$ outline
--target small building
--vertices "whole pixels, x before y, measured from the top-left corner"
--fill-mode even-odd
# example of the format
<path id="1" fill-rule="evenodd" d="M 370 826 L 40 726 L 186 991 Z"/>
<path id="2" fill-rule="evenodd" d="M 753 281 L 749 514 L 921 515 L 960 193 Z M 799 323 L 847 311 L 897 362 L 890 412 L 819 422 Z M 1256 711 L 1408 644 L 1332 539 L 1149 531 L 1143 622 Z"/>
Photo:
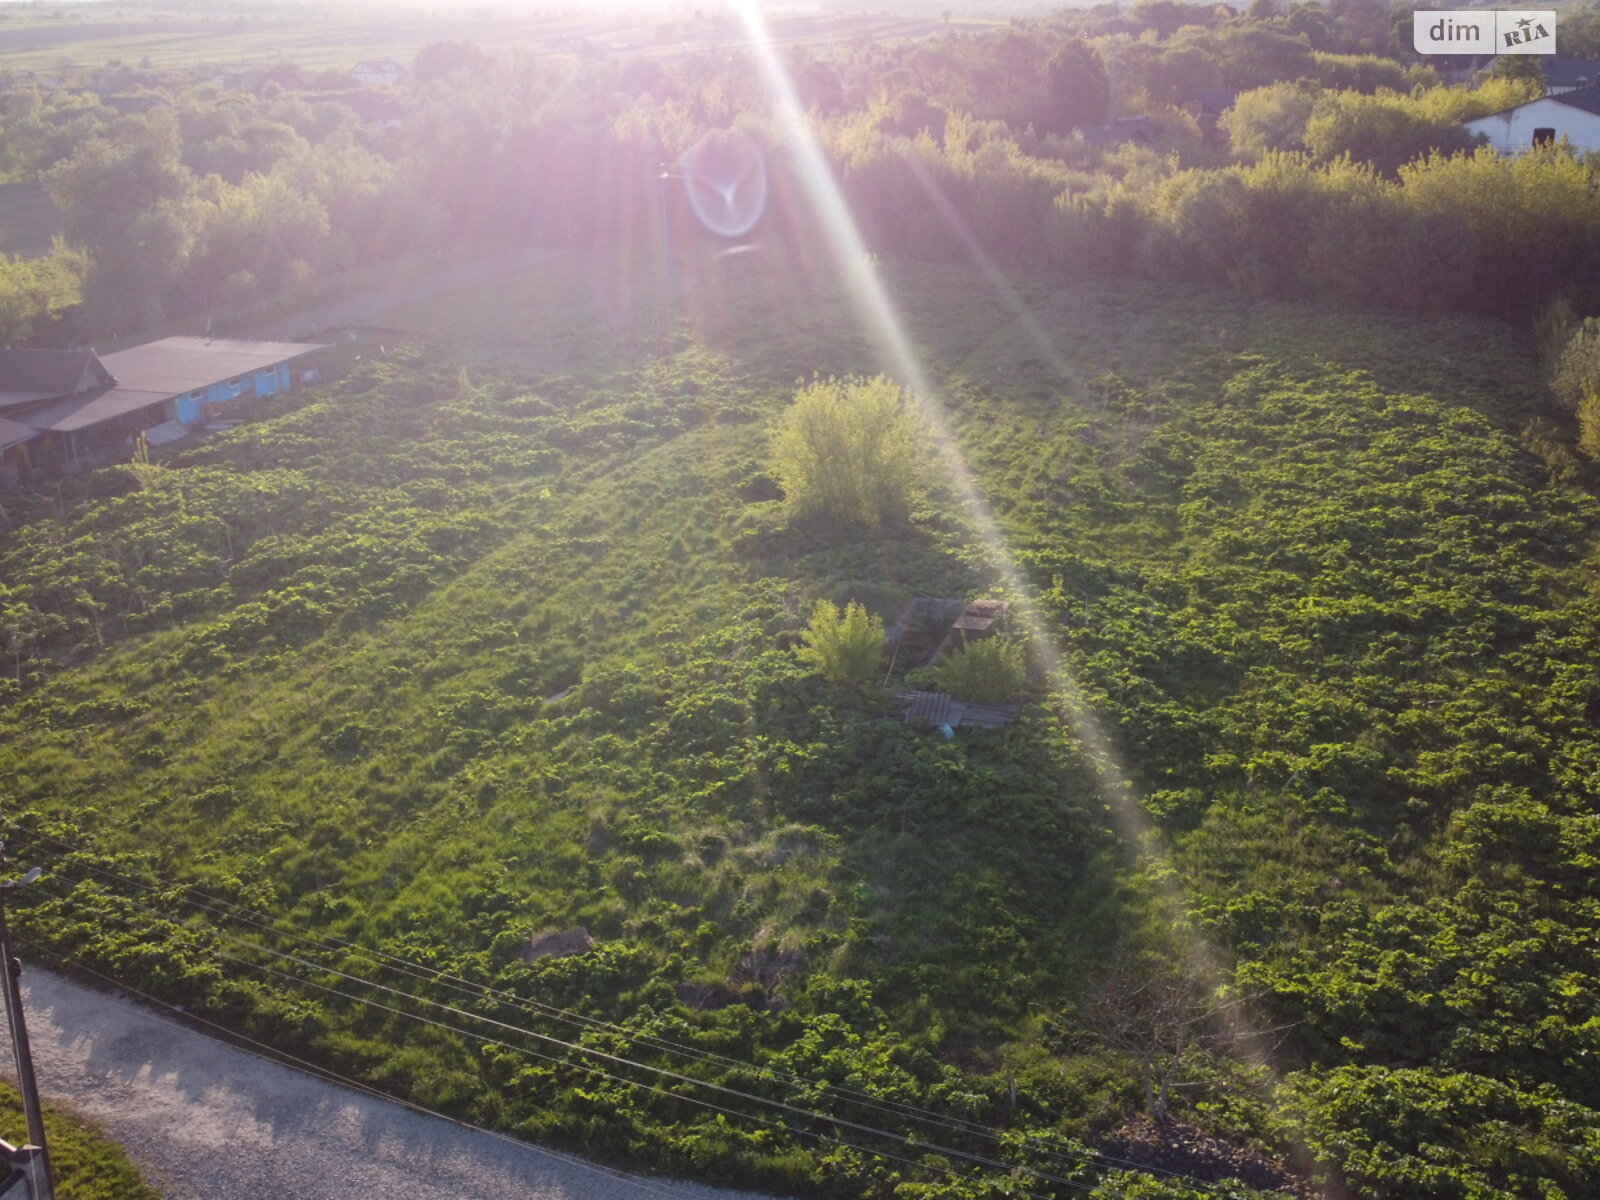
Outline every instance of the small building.
<path id="1" fill-rule="evenodd" d="M 1469 134 L 1482 136 L 1498 153 L 1509 155 L 1522 154 L 1536 146 L 1558 144 L 1565 138 L 1578 153 L 1600 150 L 1600 84 L 1548 96 L 1463 123 Z"/>
<path id="2" fill-rule="evenodd" d="M 904 607 L 889 627 L 887 635 L 892 647 L 889 675 L 894 677 L 928 666 L 972 641 L 980 640 L 1002 630 L 1009 612 L 1009 602 L 986 598 L 968 602 L 957 599 L 913 597 Z"/>
<path id="3" fill-rule="evenodd" d="M 391 58 L 375 60 L 364 60 L 355 64 L 350 73 L 352 80 L 360 87 L 394 86 L 406 83 L 409 79 L 409 73 L 403 65 Z"/>
<path id="4" fill-rule="evenodd" d="M 902 717 L 905 723 L 954 730 L 962 727 L 993 729 L 1014 722 L 1020 715 L 1023 702 L 1000 703 L 969 701 L 941 692 L 910 690 L 897 693 L 896 699 L 903 707 Z"/>
<path id="5" fill-rule="evenodd" d="M 980 599 L 968 604 L 951 626 L 949 648 L 953 649 L 993 635 L 1009 611 L 1009 602 L 993 599 Z"/>
<path id="6" fill-rule="evenodd" d="M 169 422 L 196 425 L 218 406 L 237 399 L 268 395 L 290 389 L 295 382 L 289 363 L 322 347 L 314 344 L 175 337 L 99 357 L 92 351 L 0 349 L 0 463 L 13 473 L 21 466 L 39 467 L 52 462 L 70 470 L 126 443 L 129 438 Z"/>

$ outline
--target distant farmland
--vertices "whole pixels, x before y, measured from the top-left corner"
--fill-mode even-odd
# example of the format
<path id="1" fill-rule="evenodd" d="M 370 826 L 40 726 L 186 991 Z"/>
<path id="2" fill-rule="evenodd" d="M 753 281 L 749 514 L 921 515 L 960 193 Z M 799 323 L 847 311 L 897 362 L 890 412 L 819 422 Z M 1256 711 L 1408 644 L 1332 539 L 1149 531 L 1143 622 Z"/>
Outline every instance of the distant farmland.
<path id="1" fill-rule="evenodd" d="M 559 40 L 565 53 L 576 38 L 590 53 L 663 53 L 737 45 L 746 40 L 742 29 L 732 18 L 645 19 L 629 14 L 602 14 L 568 18 L 517 14 L 461 13 L 443 16 L 368 13 L 353 9 L 309 16 L 302 11 L 249 10 L 202 15 L 145 9 L 120 18 L 120 10 L 95 8 L 86 16 L 61 14 L 45 20 L 0 14 L 0 67 L 49 72 L 68 66 L 99 66 L 112 59 L 162 69 L 205 66 L 240 68 L 279 59 L 309 68 L 349 65 L 361 59 L 389 56 L 408 63 L 420 47 L 440 40 L 465 40 L 488 46 L 555 52 L 549 42 Z M 868 38 L 879 41 L 924 37 L 945 26 L 940 19 L 889 15 L 816 14 L 774 15 L 768 22 L 776 42 L 818 45 Z"/>

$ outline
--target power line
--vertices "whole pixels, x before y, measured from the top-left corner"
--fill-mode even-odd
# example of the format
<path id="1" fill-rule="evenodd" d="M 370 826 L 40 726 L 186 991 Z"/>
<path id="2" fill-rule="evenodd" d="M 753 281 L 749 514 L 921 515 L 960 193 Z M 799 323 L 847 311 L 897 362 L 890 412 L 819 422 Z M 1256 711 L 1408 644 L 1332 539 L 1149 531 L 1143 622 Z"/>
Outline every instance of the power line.
<path id="1" fill-rule="evenodd" d="M 652 1195 L 668 1197 L 684 1195 L 666 1181 L 652 1179 L 527 1142 L 500 1131 L 466 1122 L 402 1097 L 393 1096 L 360 1081 L 214 1022 L 188 1009 L 172 1004 L 42 944 L 24 940 L 22 944 L 33 954 L 42 954 L 58 964 L 95 977 L 114 988 L 130 993 L 151 1006 L 166 1010 L 183 1021 L 196 1023 L 215 1031 L 230 1043 L 245 1043 L 266 1058 L 292 1065 L 296 1068 L 357 1092 L 507 1143 L 528 1151 L 553 1158 L 574 1167 L 625 1182 Z"/>
<path id="2" fill-rule="evenodd" d="M 641 1044 L 715 1065 L 751 1072 L 763 1079 L 821 1091 L 879 1111 L 960 1132 L 994 1138 L 999 1130 L 955 1115 L 948 1115 L 830 1083 L 818 1084 L 787 1073 L 651 1035 L 484 985 L 478 984 L 328 935 L 309 936 L 259 921 L 237 906 L 184 885 L 172 885 L 204 898 L 209 904 L 182 897 L 178 901 L 229 920 L 235 920 L 273 935 L 325 950 L 335 949 L 359 955 L 399 973 L 424 982 L 437 983 L 456 993 L 477 998 L 490 998 L 533 1015 L 542 1016 L 571 1025 L 615 1033 Z M 159 889 L 89 862 L 80 865 L 148 893 Z M 36 835 L 81 854 L 88 852 L 49 835 Z"/>
<path id="3" fill-rule="evenodd" d="M 613 1033 L 636 1043 L 711 1064 L 751 1073 L 760 1081 L 780 1082 L 953 1133 L 998 1141 L 1001 1129 L 828 1083 L 818 1083 L 755 1064 L 687 1046 L 455 977 L 428 967 L 329 935 L 311 936 L 265 924 L 232 902 L 220 900 L 185 884 L 166 885 L 183 892 L 177 901 L 225 919 L 238 921 L 273 935 L 326 951 L 336 949 L 359 955 L 424 983 L 439 983 L 455 992 L 479 999 L 489 998 L 534 1016 L 542 1016 L 569 1024 Z M 1086 1147 L 1069 1157 L 1060 1149 L 1030 1140 L 1029 1150 L 1068 1169 L 1082 1167 L 1087 1159 L 1101 1166 L 1132 1169 L 1204 1189 L 1217 1186 L 1208 1181 Z M 355 976 L 256 943 L 233 939 L 245 945 L 397 995 L 456 1012 L 466 1011 Z M 79 865 L 149 894 L 159 891 L 156 887 L 90 862 Z M 575 1044 L 468 1012 L 468 1016 L 566 1046 Z M 1015 1164 L 946 1147 L 943 1151 L 1005 1169 L 1015 1169 Z M 82 856 L 92 852 L 50 835 L 31 831 L 34 835 Z M 757 1103 L 798 1108 L 780 1101 L 754 1096 Z M 868 1129 L 875 1128 L 824 1114 L 823 1118 Z M 175 921 L 173 915 L 145 909 L 151 915 Z M 904 1141 L 903 1136 L 879 1130 L 879 1135 Z M 1025 1168 L 1046 1179 L 1057 1178 L 1034 1168 Z M 709 1081 L 695 1080 L 700 1086 L 722 1087 Z M 213 903 L 207 904 L 189 898 L 198 894 Z M 644 1064 L 633 1064 L 655 1072 L 664 1070 Z M 578 1046 L 581 1052 L 603 1053 Z M 734 1095 L 749 1095 L 730 1088 Z M 216 929 L 217 936 L 231 936 Z"/>
<path id="4" fill-rule="evenodd" d="M 1000 1129 L 826 1082 L 818 1083 L 755 1064 L 681 1044 L 470 981 L 330 935 L 310 935 L 264 923 L 237 904 L 218 899 L 187 885 L 167 884 L 183 892 L 176 901 L 223 919 L 241 922 L 270 935 L 326 951 L 340 950 L 366 958 L 375 964 L 424 983 L 434 983 L 475 999 L 489 999 L 532 1015 L 620 1036 L 640 1045 L 754 1075 L 758 1080 L 782 1083 L 957 1134 L 998 1140 Z M 370 980 L 213 928 L 214 935 L 298 965 L 508 1031 L 512 1031 L 582 1054 L 588 1054 L 696 1086 L 908 1145 L 910 1137 L 868 1125 L 655 1066 L 503 1021 Z M 1080 1158 L 1065 1159 L 1061 1150 L 1034 1142 L 1028 1148 L 1066 1167 L 1082 1167 L 1088 1161 L 1102 1166 L 1130 1168 L 1204 1189 L 1215 1188 L 1213 1182 L 1084 1147 Z M 1084 1185 L 1034 1168 L 951 1147 L 918 1143 L 919 1150 L 951 1155 L 974 1164 L 1012 1172 L 1021 1170 L 1049 1182 L 1081 1189 Z M 158 888 L 91 862 L 74 864 L 149 894 Z M 24 830 L 30 836 L 45 840 L 72 854 L 87 856 L 93 852 L 38 830 Z M 282 971 L 273 973 L 360 1003 L 376 1003 Z M 179 924 L 178 918 L 121 897 L 150 916 Z M 258 969 L 271 969 L 224 954 L 227 959 Z M 480 1035 L 431 1020 L 472 1038 Z M 564 1060 L 535 1055 L 579 1070 Z M 416 1014 L 401 1011 L 400 1015 L 427 1021 Z M 636 1081 L 618 1080 L 631 1086 L 645 1086 Z M 69 854 L 60 854 L 57 862 L 66 862 Z M 693 1104 L 705 1102 L 679 1095 Z"/>
<path id="5" fill-rule="evenodd" d="M 840 1126 L 920 1152 L 961 1159 L 975 1165 L 1013 1174 L 1022 1171 L 1046 1183 L 1087 1192 L 1093 1187 L 1020 1164 L 1010 1163 L 951 1147 L 915 1142 L 909 1137 L 834 1115 L 819 1113 L 779 1100 L 770 1099 L 523 1028 L 405 992 L 214 930 L 217 936 L 324 973 L 437 1008 L 458 1017 L 481 1022 L 508 1033 L 530 1037 L 575 1052 L 654 1074 L 667 1081 L 702 1088 L 783 1111 L 821 1123 Z M 551 1055 L 334 987 L 300 975 L 213 949 L 217 957 L 386 1013 L 628 1087 L 659 1092 L 659 1087 Z M 935 1169 L 955 1179 L 966 1178 L 950 1167 L 930 1164 L 756 1115 L 673 1090 L 665 1095 L 740 1120 L 754 1122 L 793 1135 L 858 1151 L 874 1158 L 920 1169 Z M 123 897 L 124 901 L 150 916 L 180 925 L 173 917 Z M 139 927 L 123 914 L 108 915 L 134 931 Z M 68 900 L 35 884 L 32 889 L 58 900 Z M 1042 1200 L 1036 1193 L 1021 1191 L 1017 1194 Z"/>

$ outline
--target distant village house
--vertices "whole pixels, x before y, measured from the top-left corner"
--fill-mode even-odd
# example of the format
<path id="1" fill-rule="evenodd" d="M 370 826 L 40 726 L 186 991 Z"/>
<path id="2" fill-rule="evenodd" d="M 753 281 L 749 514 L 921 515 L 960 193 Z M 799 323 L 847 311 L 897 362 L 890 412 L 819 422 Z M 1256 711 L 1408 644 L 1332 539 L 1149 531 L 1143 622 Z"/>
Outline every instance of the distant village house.
<path id="1" fill-rule="evenodd" d="M 90 350 L 0 349 L 0 472 L 13 479 L 21 469 L 73 469 L 123 449 L 131 438 L 170 424 L 196 425 L 226 402 L 288 390 L 298 382 L 290 363 L 321 347 L 313 344 L 175 337 L 101 356 Z"/>
<path id="2" fill-rule="evenodd" d="M 1558 144 L 1565 138 L 1578 154 L 1600 150 L 1600 86 L 1591 86 L 1551 95 L 1463 123 L 1469 134 L 1480 135 L 1498 152 L 1509 155 L 1524 153 L 1536 146 Z"/>
<path id="3" fill-rule="evenodd" d="M 391 58 L 375 60 L 364 60 L 357 63 L 350 73 L 352 79 L 358 86 L 365 87 L 392 86 L 406 83 L 409 79 L 409 73 L 404 66 Z"/>

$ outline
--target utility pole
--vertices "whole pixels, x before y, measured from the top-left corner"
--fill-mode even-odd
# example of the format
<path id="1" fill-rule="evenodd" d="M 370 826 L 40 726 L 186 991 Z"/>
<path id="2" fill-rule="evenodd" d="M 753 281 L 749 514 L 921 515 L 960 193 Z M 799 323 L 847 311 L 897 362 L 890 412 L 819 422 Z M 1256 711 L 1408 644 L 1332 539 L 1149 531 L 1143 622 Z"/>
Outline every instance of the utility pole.
<path id="1" fill-rule="evenodd" d="M 5 917 L 5 901 L 16 886 L 31 884 L 42 872 L 34 867 L 19 881 L 0 881 L 0 966 L 6 1011 L 12 1034 L 18 1080 L 24 1108 L 29 1144 L 12 1154 L 12 1161 L 28 1179 L 32 1200 L 55 1200 L 46 1147 L 45 1133 L 33 1064 L 26 1031 L 20 984 L 21 963 L 12 953 L 8 927 Z M 4 844 L 0 842 L 0 862 L 4 862 Z"/>

